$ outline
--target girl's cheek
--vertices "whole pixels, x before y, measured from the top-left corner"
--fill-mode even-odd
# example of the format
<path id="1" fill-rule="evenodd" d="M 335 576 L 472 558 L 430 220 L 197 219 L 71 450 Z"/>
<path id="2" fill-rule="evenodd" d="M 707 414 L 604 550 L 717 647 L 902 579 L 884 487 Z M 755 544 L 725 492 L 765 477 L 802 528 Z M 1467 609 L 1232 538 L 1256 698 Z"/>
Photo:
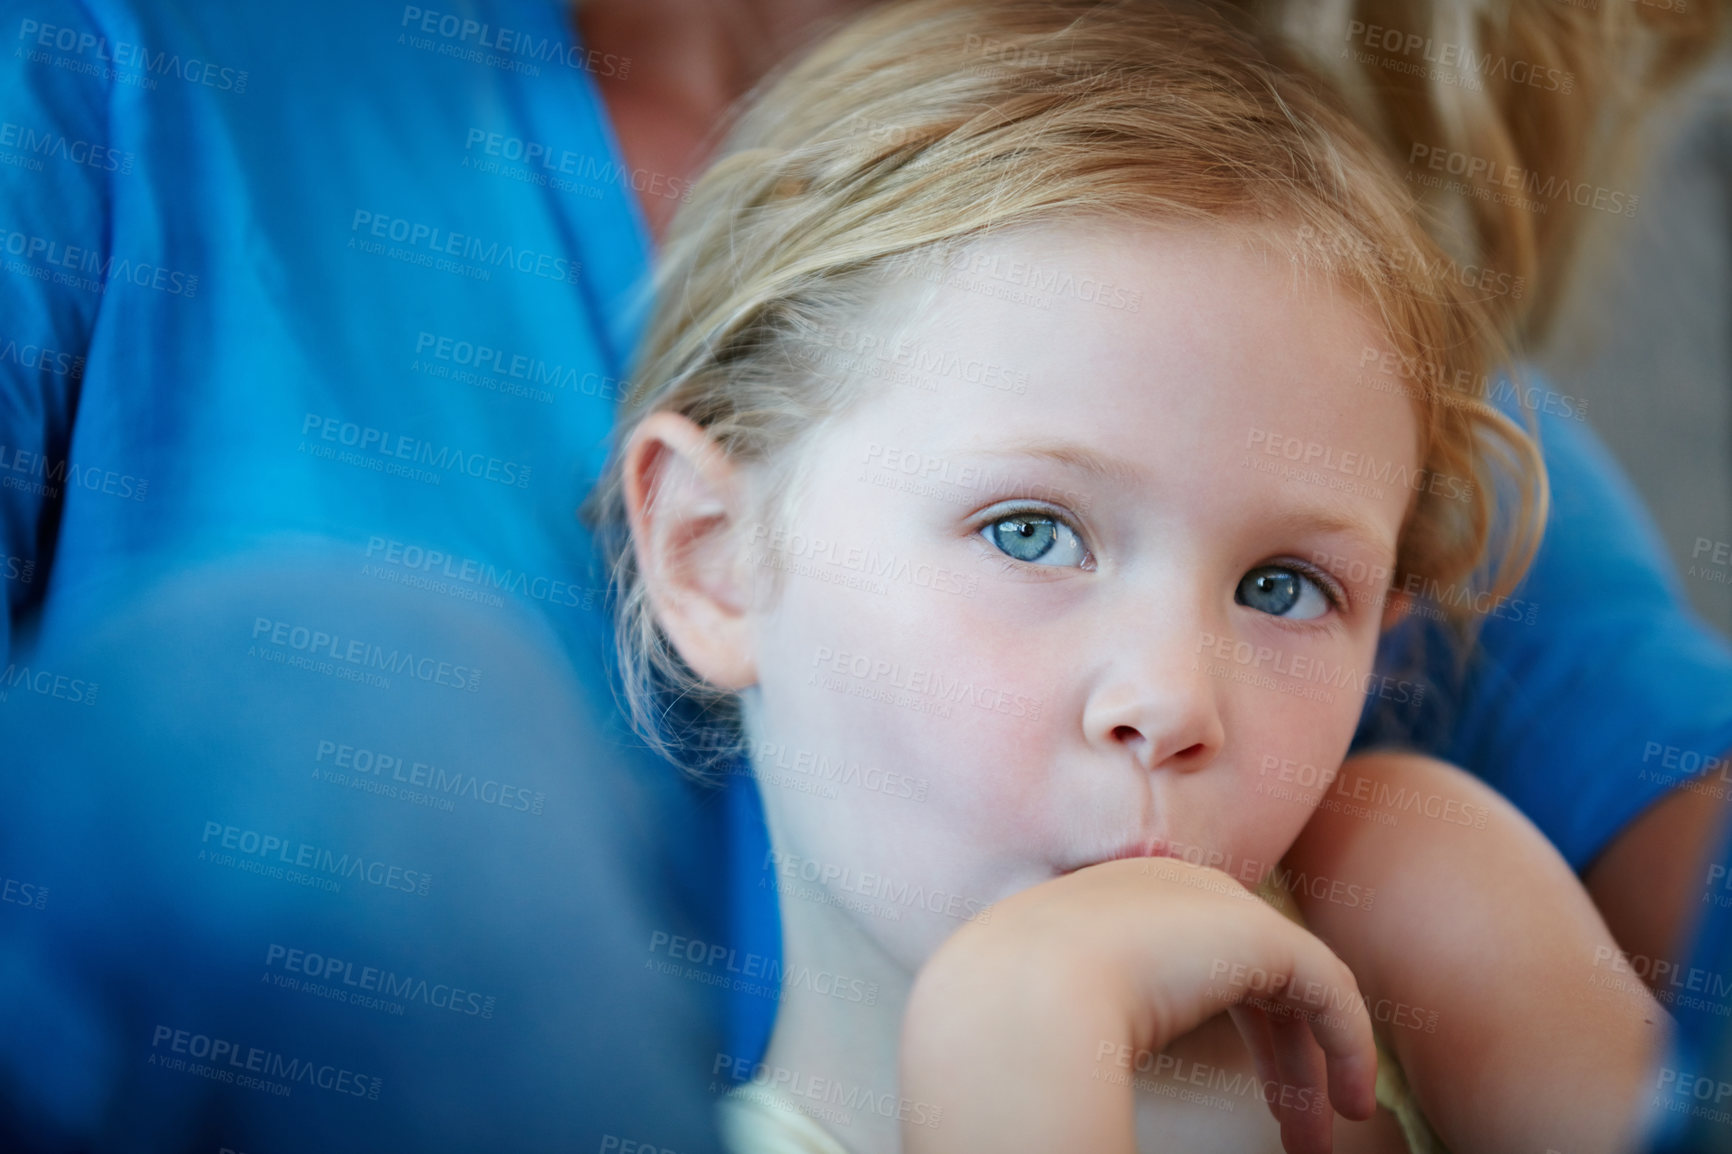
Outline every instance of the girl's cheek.
<path id="1" fill-rule="evenodd" d="M 1240 792 L 1261 815 L 1259 824 L 1272 831 L 1290 830 L 1296 835 L 1314 811 L 1330 797 L 1364 705 L 1364 697 L 1356 687 L 1326 687 L 1333 701 L 1321 701 L 1282 694 L 1260 686 L 1239 686 L 1243 692 L 1227 723 L 1227 746 L 1239 750 L 1246 766 Z"/>

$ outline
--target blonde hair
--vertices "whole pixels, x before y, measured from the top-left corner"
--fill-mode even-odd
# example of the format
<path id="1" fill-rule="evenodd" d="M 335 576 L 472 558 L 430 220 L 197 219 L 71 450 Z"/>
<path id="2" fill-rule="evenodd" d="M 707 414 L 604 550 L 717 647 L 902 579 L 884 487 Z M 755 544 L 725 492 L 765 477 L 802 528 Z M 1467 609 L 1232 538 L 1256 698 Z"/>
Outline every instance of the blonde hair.
<path id="1" fill-rule="evenodd" d="M 1234 0 L 1292 46 L 1343 95 L 1358 117 L 1403 165 L 1438 155 L 1475 173 L 1419 190 L 1435 234 L 1459 264 L 1494 268 L 1524 291 L 1502 293 L 1494 303 L 1505 328 L 1535 345 L 1551 337 L 1567 278 L 1593 225 L 1610 218 L 1583 209 L 1575 195 L 1608 192 L 1628 204 L 1646 136 L 1635 131 L 1660 98 L 1703 63 L 1726 31 L 1724 0 Z"/>
<path id="2" fill-rule="evenodd" d="M 753 99 L 673 223 L 656 275 L 657 306 L 620 415 L 611 463 L 585 509 L 610 563 L 625 706 L 641 736 L 675 761 L 737 754 L 742 736 L 736 696 L 704 684 L 680 659 L 652 615 L 626 522 L 620 451 L 641 419 L 655 411 L 679 412 L 703 428 L 731 459 L 773 467 L 865 391 L 856 374 L 815 372 L 799 355 L 803 334 L 838 331 L 873 303 L 886 272 L 1011 229 L 1087 219 L 1228 229 L 1353 292 L 1423 382 L 1412 392 L 1425 471 L 1475 481 L 1467 501 L 1424 490 L 1411 497 L 1393 576 L 1453 586 L 1494 576 L 1496 593 L 1512 590 L 1536 551 L 1547 502 L 1543 466 L 1533 440 L 1486 400 L 1487 370 L 1505 360 L 1494 309 L 1450 269 L 1380 147 L 1329 89 L 1236 16 L 1205 5 L 1102 0 L 912 0 L 876 9 L 821 44 Z M 1498 563 L 1483 569 L 1501 499 L 1515 509 Z M 1474 613 L 1457 602 L 1446 609 L 1466 637 Z"/>

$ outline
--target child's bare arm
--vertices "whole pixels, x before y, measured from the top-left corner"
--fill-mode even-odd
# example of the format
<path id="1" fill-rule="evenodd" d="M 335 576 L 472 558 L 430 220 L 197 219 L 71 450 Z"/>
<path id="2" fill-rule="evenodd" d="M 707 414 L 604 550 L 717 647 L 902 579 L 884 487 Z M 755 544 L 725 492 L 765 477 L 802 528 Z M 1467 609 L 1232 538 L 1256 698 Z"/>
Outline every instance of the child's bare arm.
<path id="1" fill-rule="evenodd" d="M 994 905 L 991 922 L 971 923 L 950 936 L 919 973 L 903 1020 L 901 1082 L 904 1097 L 934 1103 L 943 1110 L 941 1128 L 904 1126 L 904 1149 L 911 1154 L 1011 1154 L 1075 1149 L 1120 1154 L 1134 1152 L 1132 1087 L 1113 1059 L 1162 1047 L 1227 1008 L 1252 1039 L 1261 1076 L 1283 1088 L 1271 1103 L 1289 1154 L 1330 1150 L 1330 1117 L 1324 1098 L 1353 1118 L 1371 1115 L 1375 1054 L 1352 974 L 1320 941 L 1267 906 L 1222 872 L 1162 858 L 1109 861 L 1044 882 Z M 1307 1006 L 1327 1006 L 1332 1012 L 1299 1016 Z"/>
<path id="2" fill-rule="evenodd" d="M 1671 1021 L 1641 984 L 1612 978 L 1617 946 L 1584 889 L 1554 847 L 1502 796 L 1456 767 L 1414 754 L 1370 754 L 1350 759 L 1283 863 L 1307 922 L 1353 969 L 1429 1120 L 1450 1149 L 1483 1152 L 1557 1150 L 1575 1154 L 1632 1150 L 1641 1116 L 1642 1088 Z M 1376 891 L 1372 903 L 1338 900 L 1353 886 Z"/>

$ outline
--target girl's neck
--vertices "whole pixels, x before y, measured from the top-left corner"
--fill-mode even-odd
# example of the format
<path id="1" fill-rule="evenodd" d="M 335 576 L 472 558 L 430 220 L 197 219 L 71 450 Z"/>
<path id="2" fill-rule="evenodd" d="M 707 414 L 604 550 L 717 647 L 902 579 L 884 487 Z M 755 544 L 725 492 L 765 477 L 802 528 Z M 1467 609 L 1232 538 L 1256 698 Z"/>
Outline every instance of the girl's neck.
<path id="1" fill-rule="evenodd" d="M 883 1110 L 881 1103 L 900 1103 L 898 1056 L 902 1018 L 914 976 L 859 930 L 854 915 L 829 904 L 807 900 L 785 887 L 780 896 L 784 943 L 783 982 L 785 991 L 764 1063 L 770 1084 L 784 1086 L 796 1100 L 814 1107 L 813 1118 L 854 1154 L 896 1154 L 900 1149 L 900 1124 L 896 1109 Z"/>

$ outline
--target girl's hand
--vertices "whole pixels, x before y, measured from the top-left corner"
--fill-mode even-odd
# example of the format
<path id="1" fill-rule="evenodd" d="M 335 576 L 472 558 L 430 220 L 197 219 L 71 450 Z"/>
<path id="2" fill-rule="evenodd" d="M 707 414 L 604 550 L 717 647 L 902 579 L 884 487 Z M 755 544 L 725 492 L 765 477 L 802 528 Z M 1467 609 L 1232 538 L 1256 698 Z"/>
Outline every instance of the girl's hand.
<path id="1" fill-rule="evenodd" d="M 1166 857 L 1103 862 L 1037 885 L 993 906 L 991 921 L 970 923 L 951 936 L 922 968 L 909 1000 L 902 1031 L 902 1096 L 942 1108 L 938 1126 L 903 1125 L 907 1154 L 1003 1154 L 1085 1149 L 1098 1154 L 1134 1154 L 1132 1055 L 1159 1050 L 1226 1008 L 1253 1052 L 1288 1154 L 1329 1151 L 1333 1117 L 1326 1103 L 1353 1120 L 1372 1116 L 1377 1062 L 1369 1020 L 1352 973 L 1322 942 L 1286 919 L 1224 873 Z"/>

